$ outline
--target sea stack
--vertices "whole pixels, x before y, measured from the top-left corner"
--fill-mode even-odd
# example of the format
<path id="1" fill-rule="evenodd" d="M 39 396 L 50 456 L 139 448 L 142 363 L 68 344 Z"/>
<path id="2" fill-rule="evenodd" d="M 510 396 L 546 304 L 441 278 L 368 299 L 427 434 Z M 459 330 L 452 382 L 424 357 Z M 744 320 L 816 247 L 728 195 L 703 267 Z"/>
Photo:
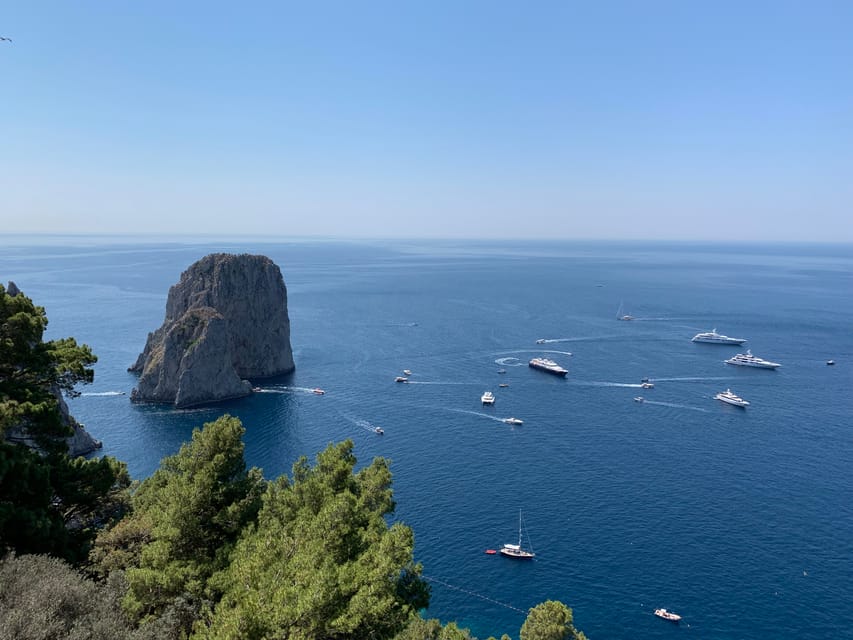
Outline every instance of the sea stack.
<path id="1" fill-rule="evenodd" d="M 290 342 L 290 326 L 287 307 L 287 290 L 279 267 L 267 257 L 258 255 L 211 254 L 192 264 L 169 290 L 164 325 L 149 335 L 143 351 L 129 370 L 140 374 L 138 384 L 131 394 L 132 401 L 170 403 L 177 407 L 185 407 L 249 395 L 253 386 L 248 380 L 285 374 L 295 369 Z"/>

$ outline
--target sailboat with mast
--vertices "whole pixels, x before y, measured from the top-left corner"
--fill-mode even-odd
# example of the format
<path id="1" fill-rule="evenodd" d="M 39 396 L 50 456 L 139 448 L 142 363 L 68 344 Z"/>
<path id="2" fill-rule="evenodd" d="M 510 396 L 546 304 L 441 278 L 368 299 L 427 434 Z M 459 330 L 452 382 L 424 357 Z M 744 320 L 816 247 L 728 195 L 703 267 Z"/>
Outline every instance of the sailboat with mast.
<path id="1" fill-rule="evenodd" d="M 527 550 L 522 547 L 522 521 L 521 508 L 519 511 L 519 533 L 518 544 L 513 544 L 507 543 L 500 549 L 500 553 L 505 556 L 520 559 L 534 559 L 535 553 L 531 550 Z"/>
<path id="2" fill-rule="evenodd" d="M 624 312 L 624 305 L 621 301 L 616 316 L 617 320 L 625 321 L 629 321 L 634 320 L 633 316 Z"/>

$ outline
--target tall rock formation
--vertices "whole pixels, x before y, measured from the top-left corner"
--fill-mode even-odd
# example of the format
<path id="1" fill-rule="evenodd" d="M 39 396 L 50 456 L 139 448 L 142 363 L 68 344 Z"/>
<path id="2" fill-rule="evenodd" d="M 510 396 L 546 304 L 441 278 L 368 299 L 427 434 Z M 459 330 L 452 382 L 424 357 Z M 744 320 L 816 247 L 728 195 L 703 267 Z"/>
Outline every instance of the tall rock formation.
<path id="1" fill-rule="evenodd" d="M 141 373 L 138 384 L 130 396 L 133 401 L 172 403 L 179 408 L 248 395 L 252 390 L 247 378 L 261 378 L 284 374 L 294 369 L 290 337 L 290 326 L 287 309 L 287 290 L 280 270 L 268 257 L 257 255 L 211 254 L 194 263 L 182 274 L 179 282 L 169 289 L 164 324 L 149 336 L 145 348 L 129 371 Z"/>

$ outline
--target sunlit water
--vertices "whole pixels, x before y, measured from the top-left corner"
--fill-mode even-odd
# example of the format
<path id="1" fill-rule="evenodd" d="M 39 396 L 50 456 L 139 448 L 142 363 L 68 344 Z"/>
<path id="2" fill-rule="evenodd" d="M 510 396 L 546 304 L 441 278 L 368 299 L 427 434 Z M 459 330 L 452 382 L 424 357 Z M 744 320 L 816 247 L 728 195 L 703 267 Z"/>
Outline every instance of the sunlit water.
<path id="1" fill-rule="evenodd" d="M 103 452 L 126 461 L 134 477 L 146 477 L 200 425 L 228 411 L 246 425 L 246 459 L 270 478 L 286 472 L 300 455 L 312 456 L 330 442 L 352 438 L 361 464 L 379 455 L 392 459 L 398 518 L 415 528 L 417 557 L 434 586 L 429 616 L 456 620 L 479 636 L 517 634 L 527 608 L 549 598 L 572 605 L 576 624 L 592 638 L 667 638 L 680 633 L 699 638 L 816 639 L 848 635 L 853 627 L 853 253 L 851 247 L 773 247 L 628 244 L 338 244 L 326 243 L 90 244 L 79 240 L 62 244 L 5 246 L 0 257 L 0 281 L 12 280 L 49 314 L 49 337 L 75 336 L 99 355 L 95 382 L 69 403 L 73 412 L 104 445 Z M 221 405 L 181 411 L 128 401 L 136 378 L 125 371 L 163 320 L 167 291 L 192 262 L 213 251 L 265 253 L 280 266 L 287 282 L 296 374 L 260 383 L 261 393 Z M 777 372 L 736 368 L 722 363 L 740 348 L 690 343 L 694 333 L 712 329 L 746 338 L 754 354 L 784 364 Z M 519 508 L 537 559 L 525 563 L 483 553 L 517 539 Z M 528 368 L 527 360 L 545 354 L 571 371 L 565 380 Z M 722 404 L 713 395 L 729 387 L 752 403 L 746 410 Z M 653 617 L 656 607 L 667 607 L 685 618 L 678 627 Z M 496 405 L 484 408 L 479 398 L 486 389 L 496 393 Z M 413 371 L 408 385 L 393 382 L 405 368 Z M 620 303 L 635 321 L 615 320 Z M 518 427 L 501 422 L 508 415 L 524 419 Z M 643 377 L 652 378 L 654 389 L 639 388 Z"/>

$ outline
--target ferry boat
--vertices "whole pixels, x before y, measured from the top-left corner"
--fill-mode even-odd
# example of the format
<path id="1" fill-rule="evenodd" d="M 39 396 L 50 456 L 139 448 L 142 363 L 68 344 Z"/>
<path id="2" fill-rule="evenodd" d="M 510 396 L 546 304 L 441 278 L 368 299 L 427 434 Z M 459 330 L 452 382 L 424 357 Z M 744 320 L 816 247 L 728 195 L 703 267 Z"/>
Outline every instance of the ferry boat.
<path id="1" fill-rule="evenodd" d="M 514 417 L 504 418 L 503 421 L 505 423 L 515 425 L 519 425 L 524 424 L 522 420 Z"/>
<path id="2" fill-rule="evenodd" d="M 552 360 L 543 357 L 541 358 L 534 358 L 529 361 L 529 367 L 541 370 L 556 375 L 564 377 L 567 375 L 568 371 Z"/>
<path id="3" fill-rule="evenodd" d="M 665 620 L 677 623 L 682 619 L 681 616 L 664 608 L 659 608 L 654 611 L 654 615 Z"/>
<path id="4" fill-rule="evenodd" d="M 481 397 L 482 405 L 492 405 L 495 401 L 495 397 L 491 391 L 485 391 Z"/>
<path id="5" fill-rule="evenodd" d="M 692 342 L 697 342 L 713 344 L 734 345 L 741 345 L 748 340 L 744 339 L 736 338 L 717 333 L 715 327 L 712 331 L 699 333 L 692 338 Z"/>
<path id="6" fill-rule="evenodd" d="M 747 350 L 746 354 L 738 354 L 724 361 L 727 363 L 733 365 L 754 367 L 758 368 L 775 369 L 781 366 L 781 364 L 772 362 L 752 355 L 750 350 Z"/>
<path id="7" fill-rule="evenodd" d="M 715 395 L 714 398 L 735 406 L 744 408 L 750 404 L 749 402 L 738 396 L 728 389 L 724 392 L 721 392 Z"/>

